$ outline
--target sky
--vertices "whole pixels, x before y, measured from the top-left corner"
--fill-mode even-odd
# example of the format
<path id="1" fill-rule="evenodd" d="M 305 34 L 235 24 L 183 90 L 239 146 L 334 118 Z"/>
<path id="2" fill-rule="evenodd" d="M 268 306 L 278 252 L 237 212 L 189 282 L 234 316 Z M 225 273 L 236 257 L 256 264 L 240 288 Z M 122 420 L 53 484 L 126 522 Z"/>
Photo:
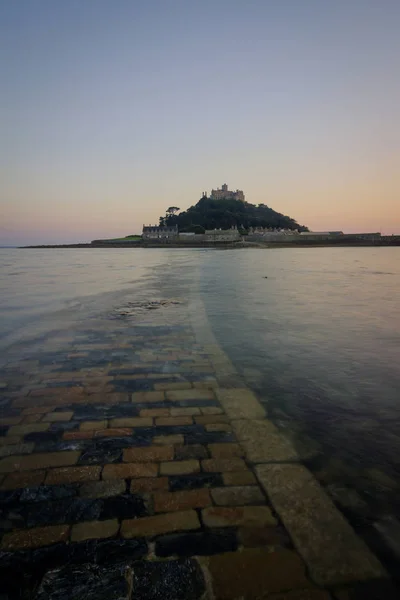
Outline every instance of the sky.
<path id="1" fill-rule="evenodd" d="M 154 224 L 171 204 L 185 209 L 197 202 L 203 193 L 227 183 L 230 189 L 243 189 L 247 202 L 266 204 L 316 231 L 334 230 L 400 233 L 400 0 L 0 0 L 0 244 L 69 243 L 140 233 L 143 224 Z"/>

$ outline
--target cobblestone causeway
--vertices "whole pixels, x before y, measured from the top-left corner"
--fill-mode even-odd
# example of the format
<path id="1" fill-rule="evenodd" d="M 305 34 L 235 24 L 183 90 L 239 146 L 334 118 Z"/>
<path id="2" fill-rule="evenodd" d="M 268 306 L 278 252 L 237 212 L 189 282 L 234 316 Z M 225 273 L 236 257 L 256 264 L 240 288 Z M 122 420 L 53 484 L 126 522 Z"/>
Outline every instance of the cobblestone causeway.
<path id="1" fill-rule="evenodd" d="M 195 321 L 182 309 L 179 318 L 172 312 L 136 323 L 113 323 L 104 328 L 79 329 L 72 341 L 55 340 L 49 349 L 45 343 L 30 356 L 10 355 L 0 371 L 2 420 L 0 431 L 0 552 L 1 600 L 23 599 L 172 599 L 246 600 L 263 598 L 295 600 L 364 599 L 368 589 L 375 589 L 373 599 L 396 597 L 384 569 L 343 518 L 308 471 L 301 464 L 294 449 L 269 420 L 255 395 L 247 389 L 199 316 L 202 307 L 197 307 Z"/>

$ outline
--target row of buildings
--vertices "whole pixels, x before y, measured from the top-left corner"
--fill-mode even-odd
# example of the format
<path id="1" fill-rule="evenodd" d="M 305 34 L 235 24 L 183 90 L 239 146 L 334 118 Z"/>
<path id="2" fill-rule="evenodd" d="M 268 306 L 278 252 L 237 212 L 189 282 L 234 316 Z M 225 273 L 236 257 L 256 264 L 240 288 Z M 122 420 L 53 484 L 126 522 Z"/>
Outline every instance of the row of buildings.
<path id="1" fill-rule="evenodd" d="M 334 243 L 344 241 L 352 242 L 354 241 L 363 242 L 367 241 L 372 242 L 378 242 L 381 237 L 380 233 L 345 234 L 341 231 L 327 232 L 299 232 L 295 230 L 256 228 L 250 228 L 245 239 L 250 242 L 279 243 L 285 243 L 330 242 Z M 177 226 L 168 227 L 150 226 L 143 225 L 143 230 L 142 237 L 144 241 L 174 242 L 191 243 L 189 242 L 202 243 L 237 242 L 243 239 L 236 226 L 226 230 L 219 229 L 206 230 L 204 234 L 198 234 L 186 232 L 179 232 Z"/>
<path id="2" fill-rule="evenodd" d="M 143 240 L 152 241 L 167 241 L 188 242 L 195 241 L 196 243 L 205 242 L 231 242 L 240 241 L 241 237 L 237 228 L 233 227 L 227 230 L 218 229 L 210 230 L 206 230 L 204 234 L 198 234 L 187 232 L 178 232 L 178 226 L 166 227 L 153 226 L 151 225 L 147 226 L 143 225 L 142 238 Z"/>

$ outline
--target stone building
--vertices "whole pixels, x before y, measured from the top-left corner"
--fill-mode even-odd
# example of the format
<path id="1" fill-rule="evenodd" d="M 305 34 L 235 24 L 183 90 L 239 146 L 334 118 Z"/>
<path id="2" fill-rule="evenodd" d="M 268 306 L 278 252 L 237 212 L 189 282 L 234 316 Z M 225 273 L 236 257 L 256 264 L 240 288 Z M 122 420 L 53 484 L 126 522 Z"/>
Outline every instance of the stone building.
<path id="1" fill-rule="evenodd" d="M 205 241 L 218 242 L 225 241 L 223 242 L 236 241 L 240 241 L 241 237 L 237 228 L 238 227 L 233 227 L 230 229 L 224 230 L 218 229 L 210 230 L 206 230 L 205 234 Z"/>
<path id="2" fill-rule="evenodd" d="M 172 226 L 161 226 L 151 225 L 147 226 L 143 225 L 142 236 L 143 239 L 163 239 L 177 237 L 178 235 L 178 225 Z"/>
<path id="3" fill-rule="evenodd" d="M 244 201 L 245 197 L 243 191 L 239 190 L 233 191 L 228 190 L 228 186 L 225 182 L 221 187 L 221 189 L 211 190 L 210 198 L 215 200 L 227 198 L 230 199 L 234 199 Z"/>

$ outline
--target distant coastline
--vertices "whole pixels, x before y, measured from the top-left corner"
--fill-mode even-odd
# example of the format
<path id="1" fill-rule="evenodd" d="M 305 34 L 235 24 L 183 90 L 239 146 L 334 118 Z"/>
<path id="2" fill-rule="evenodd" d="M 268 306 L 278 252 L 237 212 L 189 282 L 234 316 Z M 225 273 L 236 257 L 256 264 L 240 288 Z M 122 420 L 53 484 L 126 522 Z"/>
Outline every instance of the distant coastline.
<path id="1" fill-rule="evenodd" d="M 71 249 L 138 248 L 142 249 L 151 248 L 238 248 L 262 248 L 269 249 L 273 248 L 312 247 L 377 247 L 400 246 L 400 235 L 385 236 L 381 236 L 374 238 L 363 238 L 361 234 L 344 234 L 340 236 L 333 236 L 329 239 L 310 239 L 308 236 L 304 239 L 296 236 L 296 239 L 276 241 L 258 240 L 248 240 L 230 241 L 198 242 L 194 239 L 181 241 L 164 239 L 160 240 L 140 240 L 128 242 L 96 242 L 76 244 L 58 244 L 22 246 L 18 248 L 31 249 Z"/>

